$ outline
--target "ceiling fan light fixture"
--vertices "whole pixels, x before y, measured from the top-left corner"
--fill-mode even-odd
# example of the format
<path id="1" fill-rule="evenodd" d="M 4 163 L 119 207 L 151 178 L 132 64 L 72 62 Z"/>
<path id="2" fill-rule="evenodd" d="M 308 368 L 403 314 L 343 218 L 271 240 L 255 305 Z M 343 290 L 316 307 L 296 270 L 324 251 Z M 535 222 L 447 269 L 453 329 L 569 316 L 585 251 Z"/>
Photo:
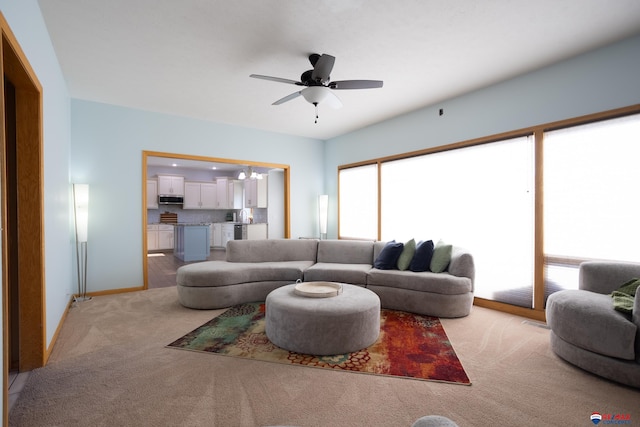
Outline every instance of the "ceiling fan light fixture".
<path id="1" fill-rule="evenodd" d="M 247 179 L 246 178 L 246 173 L 243 169 L 238 175 L 238 179 L 241 180 Z"/>
<path id="2" fill-rule="evenodd" d="M 319 104 L 327 98 L 330 94 L 328 88 L 324 86 L 312 86 L 307 88 L 306 88 L 301 91 L 303 96 L 309 103 L 314 104 Z"/>

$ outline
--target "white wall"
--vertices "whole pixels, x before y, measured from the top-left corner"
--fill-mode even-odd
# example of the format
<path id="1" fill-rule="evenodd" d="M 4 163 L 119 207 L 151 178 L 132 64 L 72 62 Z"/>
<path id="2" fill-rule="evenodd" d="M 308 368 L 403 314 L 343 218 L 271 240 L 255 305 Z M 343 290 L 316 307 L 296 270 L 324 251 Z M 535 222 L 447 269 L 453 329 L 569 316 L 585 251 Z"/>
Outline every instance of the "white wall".
<path id="1" fill-rule="evenodd" d="M 410 113 L 328 141 L 325 147 L 325 188 L 330 197 L 330 210 L 329 237 L 337 237 L 337 167 L 341 165 L 444 145 L 560 120 L 608 110 L 640 103 L 640 35 L 507 81 Z M 428 197 L 428 187 L 437 183 L 425 183 L 425 197 Z M 444 108 L 444 116 L 438 116 L 439 108 Z"/>
<path id="2" fill-rule="evenodd" d="M 143 286 L 142 256 L 142 151 L 146 150 L 290 165 L 291 214 L 291 238 L 314 235 L 317 222 L 316 198 L 323 190 L 323 164 L 317 161 L 323 154 L 323 141 L 255 130 L 74 99 L 71 103 L 72 134 L 71 176 L 73 181 L 89 183 L 90 187 L 89 259 L 87 287 L 89 292 L 93 291 Z"/>

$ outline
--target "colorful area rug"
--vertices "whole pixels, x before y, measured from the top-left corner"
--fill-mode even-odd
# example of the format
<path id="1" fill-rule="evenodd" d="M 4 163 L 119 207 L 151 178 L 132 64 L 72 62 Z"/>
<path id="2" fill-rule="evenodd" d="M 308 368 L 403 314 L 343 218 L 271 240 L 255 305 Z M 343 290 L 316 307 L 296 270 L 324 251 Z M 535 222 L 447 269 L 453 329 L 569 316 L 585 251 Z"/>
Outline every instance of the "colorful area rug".
<path id="1" fill-rule="evenodd" d="M 250 303 L 235 306 L 167 346 L 169 347 L 279 363 L 407 378 L 470 385 L 470 381 L 448 339 L 438 318 L 385 309 L 381 310 L 381 331 L 379 339 L 370 347 L 349 354 L 326 356 L 317 356 L 294 353 L 280 348 L 271 343 L 265 333 L 265 303 Z"/>

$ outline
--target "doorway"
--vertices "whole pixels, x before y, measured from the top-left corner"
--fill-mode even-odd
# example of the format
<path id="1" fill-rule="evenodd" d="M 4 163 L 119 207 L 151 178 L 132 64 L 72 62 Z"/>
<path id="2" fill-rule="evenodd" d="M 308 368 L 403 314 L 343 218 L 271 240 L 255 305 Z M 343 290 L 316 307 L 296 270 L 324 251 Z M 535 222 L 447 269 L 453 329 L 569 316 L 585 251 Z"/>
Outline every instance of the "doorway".
<path id="1" fill-rule="evenodd" d="M 256 162 L 159 152 L 143 151 L 142 179 L 143 245 L 143 273 L 144 289 L 150 289 L 150 279 L 154 280 L 154 287 L 165 287 L 169 281 L 175 283 L 175 271 L 181 263 L 173 259 L 172 249 L 167 251 L 171 259 L 162 259 L 167 257 L 162 253 L 153 253 L 153 258 L 149 258 L 149 241 L 147 230 L 149 215 L 147 211 L 149 204 L 148 195 L 154 192 L 148 192 L 149 166 L 153 166 L 152 172 L 159 167 L 179 166 L 179 170 L 191 169 L 196 170 L 211 172 L 212 166 L 216 166 L 218 178 L 226 176 L 234 176 L 238 174 L 237 170 L 258 170 L 265 173 L 269 170 L 269 194 L 272 194 L 272 182 L 275 187 L 278 196 L 274 198 L 269 197 L 268 221 L 270 229 L 274 223 L 274 232 L 285 238 L 290 238 L 289 185 L 289 166 L 281 164 L 261 163 Z M 221 259 L 219 253 L 212 253 L 209 259 Z M 159 169 L 157 174 L 164 173 L 175 175 L 174 171 L 168 172 Z M 194 179 L 198 181 L 209 181 L 211 177 Z M 157 268 L 152 278 L 150 268 Z M 203 176 L 196 172 L 195 176 Z M 197 222 L 204 222 L 201 218 Z M 183 211 L 188 212 L 199 212 L 197 211 Z M 157 209 L 157 205 L 152 209 Z M 235 209 L 230 208 L 226 211 Z"/>
<path id="2" fill-rule="evenodd" d="M 42 88 L 3 16 L 0 14 L 1 45 L 3 85 L 0 105 L 3 126 L 0 143 L 0 202 L 2 278 L 4 387 L 3 412 L 6 425 L 9 368 L 23 372 L 44 366 L 46 359 L 46 336 L 44 294 L 44 230 L 42 128 Z"/>

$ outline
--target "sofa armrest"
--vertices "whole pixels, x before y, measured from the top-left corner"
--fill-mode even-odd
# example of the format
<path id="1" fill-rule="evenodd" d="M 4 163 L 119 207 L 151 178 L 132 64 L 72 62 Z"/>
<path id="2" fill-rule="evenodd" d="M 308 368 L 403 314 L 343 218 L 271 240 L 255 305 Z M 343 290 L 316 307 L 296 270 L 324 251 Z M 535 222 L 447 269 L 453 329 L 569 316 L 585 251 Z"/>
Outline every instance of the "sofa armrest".
<path id="1" fill-rule="evenodd" d="M 452 250 L 452 254 L 450 263 L 448 267 L 448 272 L 454 276 L 471 278 L 472 287 L 472 291 L 474 290 L 475 272 L 475 266 L 473 257 L 466 249 L 454 246 Z"/>
<path id="2" fill-rule="evenodd" d="M 640 278 L 640 263 L 608 261 L 588 261 L 582 263 L 579 268 L 579 289 L 604 294 L 608 294 L 617 289 L 626 282 L 633 278 Z"/>

